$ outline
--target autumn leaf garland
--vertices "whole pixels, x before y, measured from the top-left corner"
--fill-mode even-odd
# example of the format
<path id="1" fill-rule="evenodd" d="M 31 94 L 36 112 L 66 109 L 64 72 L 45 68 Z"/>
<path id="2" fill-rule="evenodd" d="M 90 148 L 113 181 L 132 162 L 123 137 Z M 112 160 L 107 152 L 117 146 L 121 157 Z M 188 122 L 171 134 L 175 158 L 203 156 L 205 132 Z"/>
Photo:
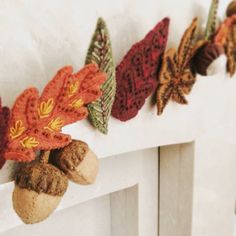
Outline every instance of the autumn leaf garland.
<path id="1" fill-rule="evenodd" d="M 102 71 L 107 74 L 107 78 L 101 88 L 102 93 L 103 93 L 101 97 L 88 105 L 89 117 L 94 127 L 95 127 L 100 131 L 105 134 L 108 132 L 108 122 L 110 117 L 111 111 L 115 96 L 116 88 L 115 69 L 115 65 L 113 59 L 111 43 L 107 27 L 105 21 L 101 18 L 99 18 L 97 24 L 96 28 L 89 47 L 86 60 L 86 64 L 91 63 L 96 63 L 100 69 Z"/>
<path id="2" fill-rule="evenodd" d="M 48 83 L 40 97 L 37 88 L 32 88 L 26 89 L 16 100 L 11 112 L 8 129 L 6 134 L 7 142 L 4 152 L 4 158 L 8 160 L 25 161 L 30 161 L 35 159 L 35 150 L 49 150 L 63 147 L 67 145 L 72 141 L 69 135 L 63 134 L 61 132 L 62 127 L 66 125 L 83 119 L 87 117 L 88 113 L 86 105 L 95 100 L 101 96 L 100 86 L 105 81 L 106 77 L 105 73 L 100 72 L 96 64 L 89 64 L 78 72 L 73 74 L 72 67 L 65 67 L 58 71 L 55 77 Z"/>
<path id="3" fill-rule="evenodd" d="M 201 41 L 195 44 L 195 35 L 197 28 L 197 18 L 195 18 L 185 32 L 181 40 L 178 50 L 171 48 L 166 51 L 163 58 L 161 70 L 159 76 L 159 84 L 156 95 L 157 103 L 158 115 L 162 114 L 165 107 L 170 99 L 180 104 L 187 104 L 187 99 L 186 101 L 185 95 L 189 94 L 195 82 L 195 76 L 191 70 L 190 65 L 190 61 L 195 53 L 199 47 L 201 47 L 204 42 L 205 41 Z"/>

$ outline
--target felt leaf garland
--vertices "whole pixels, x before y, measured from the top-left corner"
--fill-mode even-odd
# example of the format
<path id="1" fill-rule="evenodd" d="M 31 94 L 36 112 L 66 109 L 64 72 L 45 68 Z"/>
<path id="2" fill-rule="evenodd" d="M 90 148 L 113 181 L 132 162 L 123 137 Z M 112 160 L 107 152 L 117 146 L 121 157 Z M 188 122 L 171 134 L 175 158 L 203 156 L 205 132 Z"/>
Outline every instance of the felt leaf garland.
<path id="1" fill-rule="evenodd" d="M 167 41 L 168 36 L 169 18 L 165 18 L 155 26 L 154 29 L 149 32 L 144 39 L 134 45 L 128 52 L 116 69 L 117 90 L 114 104 L 112 108 L 112 115 L 116 118 L 122 121 L 125 121 L 135 117 L 145 102 L 145 99 L 156 89 L 158 81 L 157 80 L 157 75 L 163 53 L 164 53 Z"/>
<path id="2" fill-rule="evenodd" d="M 100 131 L 105 134 L 108 132 L 108 121 L 111 113 L 111 109 L 113 104 L 116 90 L 115 69 L 114 61 L 113 60 L 111 42 L 109 36 L 108 30 L 104 21 L 102 18 L 99 18 L 97 24 L 96 29 L 91 42 L 88 52 L 86 60 L 86 64 L 92 63 L 96 63 L 101 71 L 107 74 L 107 78 L 101 88 L 102 93 L 103 93 L 101 97 L 88 105 L 89 117 L 94 127 L 95 127 Z"/>
<path id="3" fill-rule="evenodd" d="M 225 19 L 225 20 L 219 27 L 215 36 L 214 41 L 215 43 L 220 45 L 224 47 L 227 58 L 227 72 L 230 74 L 231 78 L 234 74 L 236 70 L 236 23 L 236 15 L 233 15 L 229 17 Z"/>
<path id="4" fill-rule="evenodd" d="M 197 18 L 195 18 L 185 32 L 181 40 L 178 50 L 171 48 L 165 52 L 161 69 L 159 76 L 160 83 L 157 90 L 157 101 L 158 115 L 162 114 L 163 111 L 169 100 L 171 99 L 178 103 L 183 104 L 187 104 L 187 100 L 185 99 L 185 95 L 190 93 L 192 87 L 195 82 L 195 77 L 190 68 L 190 61 L 193 56 L 199 47 L 201 47 L 204 41 L 200 41 L 196 44 L 194 44 L 195 35 L 197 27 Z"/>
<path id="5" fill-rule="evenodd" d="M 216 27 L 217 13 L 218 8 L 219 0 L 212 0 L 208 16 L 207 27 L 206 25 L 205 35 L 205 39 L 208 40 L 215 34 Z"/>
<path id="6" fill-rule="evenodd" d="M 202 46 L 197 48 L 197 50 L 191 61 L 191 69 L 196 73 L 206 76 L 208 68 L 214 60 L 218 58 L 224 51 L 223 47 L 213 42 L 212 41 L 216 30 L 217 12 L 219 1 L 220 0 L 212 0 L 208 15 L 207 25 L 206 26 L 204 39 L 206 43 L 202 43 Z"/>
<path id="7" fill-rule="evenodd" d="M 4 157 L 3 157 L 7 141 L 6 137 L 6 133 L 8 125 L 10 115 L 10 111 L 8 107 L 2 107 L 1 101 L 1 97 L 0 100 L 0 169 L 2 168 L 5 162 L 5 161 Z"/>
<path id="8" fill-rule="evenodd" d="M 48 84 L 40 97 L 36 88 L 31 88 L 27 89 L 17 98 L 12 110 L 12 113 L 7 134 L 8 142 L 5 154 L 5 159 L 9 159 L 19 161 L 30 161 L 34 159 L 36 150 L 49 150 L 67 146 L 71 141 L 70 136 L 60 133 L 63 126 L 77 121 L 86 118 L 88 114 L 87 109 L 85 105 L 95 100 L 101 96 L 100 86 L 105 81 L 106 77 L 104 73 L 100 72 L 96 64 L 89 64 L 77 73 L 73 74 L 73 71 L 71 67 L 63 67 Z"/>

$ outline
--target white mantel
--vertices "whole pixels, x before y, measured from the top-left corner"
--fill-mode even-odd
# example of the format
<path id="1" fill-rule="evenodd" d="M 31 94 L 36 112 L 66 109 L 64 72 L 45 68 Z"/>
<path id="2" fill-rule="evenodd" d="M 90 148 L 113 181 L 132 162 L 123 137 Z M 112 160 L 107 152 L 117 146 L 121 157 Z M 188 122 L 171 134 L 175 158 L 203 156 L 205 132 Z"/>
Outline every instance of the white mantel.
<path id="1" fill-rule="evenodd" d="M 185 28 L 189 25 L 193 17 L 199 16 L 202 23 L 206 23 L 206 16 L 211 0 L 175 0 L 124 0 L 114 1 L 102 0 L 98 1 L 66 0 L 33 0 L 29 1 L 3 0 L 0 3 L 0 94 L 5 105 L 12 105 L 17 95 L 26 87 L 35 86 L 41 90 L 48 81 L 63 65 L 72 65 L 76 71 L 83 66 L 87 49 L 98 17 L 102 16 L 106 20 L 113 45 L 114 59 L 118 63 L 133 43 L 140 40 L 156 23 L 166 16 L 171 17 L 168 46 L 177 46 Z M 231 208 L 234 204 L 236 192 L 236 144 L 236 78 L 230 79 L 223 70 L 219 70 L 216 75 L 206 77 L 198 76 L 192 92 L 187 98 L 189 102 L 188 107 L 170 102 L 161 117 L 156 115 L 156 107 L 150 105 L 150 98 L 135 118 L 127 122 L 121 122 L 113 118 L 110 119 L 108 135 L 104 135 L 95 130 L 86 120 L 69 126 L 64 129 L 65 133 L 71 134 L 73 138 L 82 140 L 87 142 L 100 158 L 104 158 L 136 150 L 195 141 L 194 198 L 193 208 L 195 212 L 193 219 L 193 236 L 201 236 L 197 233 L 201 224 L 201 217 L 215 205 L 207 206 L 214 201 L 218 204 L 229 200 L 227 207 L 218 212 L 223 215 L 219 218 L 215 216 L 213 225 L 217 225 L 218 220 L 228 216 Z M 12 163 L 9 162 L 0 172 L 0 233 L 21 223 L 12 210 L 11 201 L 11 194 L 13 183 L 8 183 L 11 179 Z M 102 194 L 99 185 L 91 186 L 79 197 L 71 202 L 72 197 L 81 189 L 71 184 L 67 195 L 60 205 L 60 209 L 79 203 Z M 229 1 L 221 1 L 219 15 L 223 15 L 224 9 Z M 204 197 L 210 201 L 208 205 L 203 201 Z M 224 68 L 224 57 L 221 61 L 221 67 Z M 213 236 L 228 236 L 217 233 Z M 217 150 L 211 146 L 218 146 Z"/>

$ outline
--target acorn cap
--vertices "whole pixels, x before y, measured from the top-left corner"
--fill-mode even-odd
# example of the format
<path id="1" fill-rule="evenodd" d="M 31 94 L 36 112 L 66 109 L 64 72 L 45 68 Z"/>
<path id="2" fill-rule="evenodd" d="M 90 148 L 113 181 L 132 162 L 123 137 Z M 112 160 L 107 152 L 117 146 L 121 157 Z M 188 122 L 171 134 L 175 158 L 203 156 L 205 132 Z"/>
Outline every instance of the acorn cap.
<path id="1" fill-rule="evenodd" d="M 211 63 L 216 59 L 222 54 L 224 53 L 224 49 L 222 46 L 212 43 L 208 43 L 199 48 L 192 60 L 192 66 L 194 71 L 202 75 L 207 75 L 207 70 Z"/>
<path id="2" fill-rule="evenodd" d="M 229 17 L 235 14 L 236 14 L 236 1 L 232 1 L 228 6 L 226 12 L 227 17 Z"/>
<path id="3" fill-rule="evenodd" d="M 96 178 L 98 170 L 98 160 L 96 155 L 91 151 L 86 143 L 77 140 L 73 140 L 70 144 L 63 148 L 52 152 L 50 156 L 49 162 L 56 166 L 64 172 L 70 180 L 80 184 L 90 184 L 94 182 Z"/>
<path id="4" fill-rule="evenodd" d="M 15 182 L 16 186 L 17 186 L 24 189 L 32 190 L 38 193 L 45 193 L 54 196 L 63 196 L 68 186 L 68 180 L 64 173 L 55 167 L 50 164 L 44 163 L 34 163 L 26 165 L 20 168 L 15 177 Z"/>

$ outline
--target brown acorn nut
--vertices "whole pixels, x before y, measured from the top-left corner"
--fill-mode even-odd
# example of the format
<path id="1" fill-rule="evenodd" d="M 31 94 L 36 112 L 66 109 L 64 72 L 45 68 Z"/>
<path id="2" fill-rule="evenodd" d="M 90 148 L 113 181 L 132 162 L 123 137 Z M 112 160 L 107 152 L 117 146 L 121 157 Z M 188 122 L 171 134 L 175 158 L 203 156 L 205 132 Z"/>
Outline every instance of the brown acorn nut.
<path id="1" fill-rule="evenodd" d="M 228 18 L 229 17 L 235 14 L 236 14 L 236 1 L 232 1 L 232 3 L 231 1 L 226 10 L 226 14 Z"/>
<path id="2" fill-rule="evenodd" d="M 55 210 L 58 205 L 68 186 L 68 180 L 64 173 L 55 167 L 50 164 L 37 162 L 28 164 L 20 168 L 15 177 L 15 187 L 13 193 L 13 205 L 14 209 L 23 222 L 27 224 L 32 224 L 37 223 L 45 219 Z"/>
<path id="3" fill-rule="evenodd" d="M 220 55 L 224 53 L 224 49 L 222 46 L 212 43 L 208 42 L 199 48 L 192 60 L 192 67 L 194 71 L 195 72 L 202 75 L 207 75 L 207 70 L 208 68 L 214 60 L 218 58 Z"/>
<path id="4" fill-rule="evenodd" d="M 98 166 L 99 164 L 97 156 L 90 150 L 87 144 L 81 141 L 73 140 L 69 145 L 61 149 L 51 152 L 49 162 L 56 166 L 64 172 L 70 180 L 76 183 L 84 185 L 90 184 L 94 183 L 98 172 Z"/>

